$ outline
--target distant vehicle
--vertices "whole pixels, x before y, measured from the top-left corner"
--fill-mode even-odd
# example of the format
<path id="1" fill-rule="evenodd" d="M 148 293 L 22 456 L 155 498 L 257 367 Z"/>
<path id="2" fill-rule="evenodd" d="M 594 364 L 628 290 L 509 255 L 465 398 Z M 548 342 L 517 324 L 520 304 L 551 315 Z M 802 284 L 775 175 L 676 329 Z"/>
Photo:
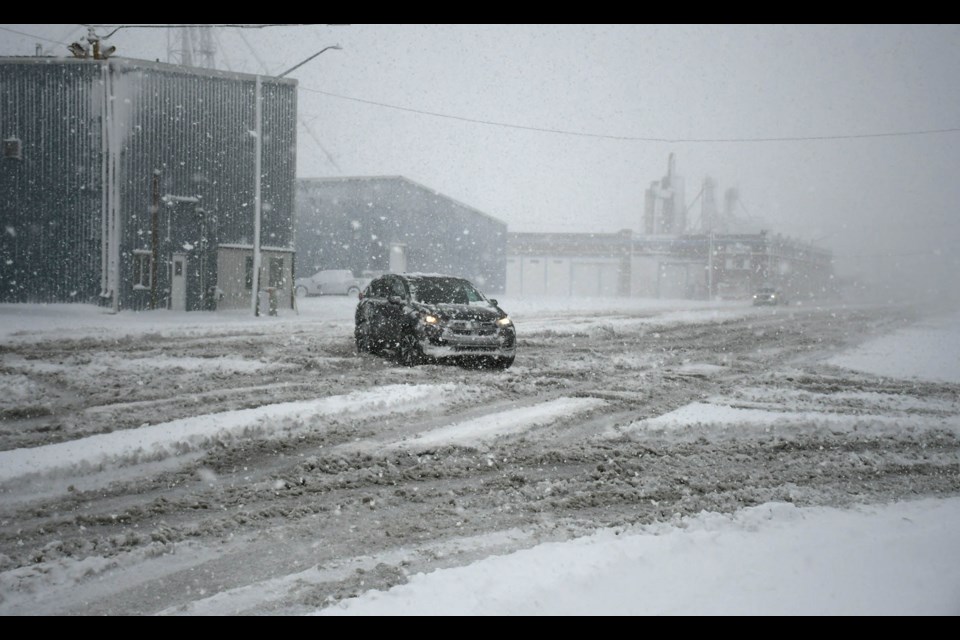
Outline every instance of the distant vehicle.
<path id="1" fill-rule="evenodd" d="M 770 305 L 785 305 L 789 303 L 780 290 L 774 287 L 760 287 L 753 294 L 753 306 Z"/>
<path id="2" fill-rule="evenodd" d="M 297 297 L 328 295 L 345 295 L 357 297 L 370 281 L 370 278 L 356 278 L 350 270 L 320 270 L 311 276 L 296 279 L 294 291 Z"/>
<path id="3" fill-rule="evenodd" d="M 355 340 L 358 353 L 368 352 L 378 354 L 389 351 L 404 366 L 413 366 L 431 361 L 454 360 L 482 364 L 503 370 L 513 365 L 516 349 L 516 333 L 512 320 L 498 305 L 497 300 L 487 298 L 467 279 L 439 274 L 388 273 L 374 279 L 362 293 L 355 314 Z"/>

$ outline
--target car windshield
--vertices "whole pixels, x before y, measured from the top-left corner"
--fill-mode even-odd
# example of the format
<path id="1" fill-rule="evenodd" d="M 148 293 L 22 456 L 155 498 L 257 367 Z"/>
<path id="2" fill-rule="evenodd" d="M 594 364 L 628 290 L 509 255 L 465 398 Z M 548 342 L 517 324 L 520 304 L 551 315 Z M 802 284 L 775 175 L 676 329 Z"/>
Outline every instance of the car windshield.
<path id="1" fill-rule="evenodd" d="M 412 293 L 414 300 L 427 304 L 474 304 L 480 302 L 486 302 L 484 298 L 468 281 L 454 278 L 424 278 L 412 284 Z"/>

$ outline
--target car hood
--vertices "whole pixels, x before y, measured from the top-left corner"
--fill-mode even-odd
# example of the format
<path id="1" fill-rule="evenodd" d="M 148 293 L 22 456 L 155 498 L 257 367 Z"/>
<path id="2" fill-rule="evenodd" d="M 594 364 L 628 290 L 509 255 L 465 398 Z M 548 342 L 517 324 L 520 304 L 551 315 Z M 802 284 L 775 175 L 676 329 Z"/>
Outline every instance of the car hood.
<path id="1" fill-rule="evenodd" d="M 488 321 L 492 322 L 505 315 L 499 308 L 490 306 L 455 304 L 426 304 L 418 303 L 416 306 L 423 311 L 435 314 L 442 318 L 450 320 L 461 320 Z"/>

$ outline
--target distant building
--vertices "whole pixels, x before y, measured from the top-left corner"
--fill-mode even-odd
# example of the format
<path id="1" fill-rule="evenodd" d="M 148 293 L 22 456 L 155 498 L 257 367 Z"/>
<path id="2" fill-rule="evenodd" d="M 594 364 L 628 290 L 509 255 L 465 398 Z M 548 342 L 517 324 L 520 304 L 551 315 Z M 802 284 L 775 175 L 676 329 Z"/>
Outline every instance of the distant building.
<path id="1" fill-rule="evenodd" d="M 0 165 L 0 302 L 97 302 L 118 309 L 164 308 L 194 310 L 250 306 L 252 295 L 255 219 L 256 96 L 259 81 L 262 98 L 261 288 L 273 287 L 292 304 L 292 280 L 296 134 L 296 81 L 127 59 L 0 58 L 0 135 L 4 139 Z"/>
<path id="2" fill-rule="evenodd" d="M 763 232 L 756 234 L 711 234 L 664 236 L 648 236 L 625 230 L 618 233 L 508 233 L 506 294 L 510 296 L 639 297 L 687 299 L 726 298 L 748 298 L 757 287 L 765 285 L 779 286 L 792 300 L 824 296 L 833 290 L 832 253 L 814 246 Z"/>
<path id="3" fill-rule="evenodd" d="M 630 295 L 630 263 L 631 233 L 626 231 L 618 234 L 586 233 L 509 233 L 507 248 L 507 279 L 506 294 L 510 296 L 591 297 L 595 296 L 612 297 Z"/>
<path id="4" fill-rule="evenodd" d="M 722 234 L 689 236 L 685 239 L 694 246 L 688 250 L 700 255 L 708 255 L 703 250 L 704 245 L 712 250 L 712 260 L 707 261 L 713 272 L 712 282 L 714 296 L 733 299 L 749 297 L 757 287 L 768 285 L 778 287 L 792 300 L 821 297 L 832 294 L 835 288 L 832 251 L 780 235 L 762 231 L 755 234 Z"/>
<path id="5" fill-rule="evenodd" d="M 487 293 L 501 293 L 505 286 L 506 223 L 406 178 L 397 176 L 298 179 L 297 184 L 296 277 L 311 275 L 320 269 L 349 269 L 360 277 L 366 272 L 434 272 L 466 277 Z"/>
<path id="6" fill-rule="evenodd" d="M 666 176 L 646 189 L 642 234 L 628 229 L 615 233 L 508 233 L 506 294 L 510 296 L 637 297 L 684 299 L 750 298 L 755 289 L 765 285 L 778 287 L 793 301 L 833 294 L 834 290 L 832 255 L 829 251 L 764 231 L 754 221 L 738 218 L 733 210 L 740 204 L 737 189 L 727 189 L 723 211 L 718 211 L 715 199 L 716 183 L 708 177 L 694 201 L 702 198 L 699 224 L 687 220 L 683 181 L 676 173 L 674 156 L 670 154 Z"/>

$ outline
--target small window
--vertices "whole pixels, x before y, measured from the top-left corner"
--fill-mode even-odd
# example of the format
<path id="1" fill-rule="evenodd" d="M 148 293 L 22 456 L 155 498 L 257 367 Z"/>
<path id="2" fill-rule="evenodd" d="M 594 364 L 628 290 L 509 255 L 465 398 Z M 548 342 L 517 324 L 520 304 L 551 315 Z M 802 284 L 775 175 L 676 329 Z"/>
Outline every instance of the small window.
<path id="1" fill-rule="evenodd" d="M 150 251 L 144 250 L 135 250 L 133 257 L 133 283 L 134 289 L 149 289 L 152 285 L 152 256 Z"/>
<path id="2" fill-rule="evenodd" d="M 4 158 L 15 159 L 19 160 L 22 159 L 22 145 L 20 139 L 15 137 L 11 137 L 3 140 L 3 150 Z"/>
<path id="3" fill-rule="evenodd" d="M 284 261 L 283 257 L 271 257 L 269 261 L 269 282 L 268 286 L 271 288 L 282 288 L 284 281 Z"/>
<path id="4" fill-rule="evenodd" d="M 389 295 L 393 296 L 397 296 L 406 299 L 407 297 L 407 293 L 406 288 L 403 282 L 398 279 L 392 279 L 390 284 L 390 288 Z"/>
<path id="5" fill-rule="evenodd" d="M 387 281 L 386 277 L 381 279 L 371 282 L 370 291 L 372 297 L 381 298 L 386 298 L 388 289 Z"/>

